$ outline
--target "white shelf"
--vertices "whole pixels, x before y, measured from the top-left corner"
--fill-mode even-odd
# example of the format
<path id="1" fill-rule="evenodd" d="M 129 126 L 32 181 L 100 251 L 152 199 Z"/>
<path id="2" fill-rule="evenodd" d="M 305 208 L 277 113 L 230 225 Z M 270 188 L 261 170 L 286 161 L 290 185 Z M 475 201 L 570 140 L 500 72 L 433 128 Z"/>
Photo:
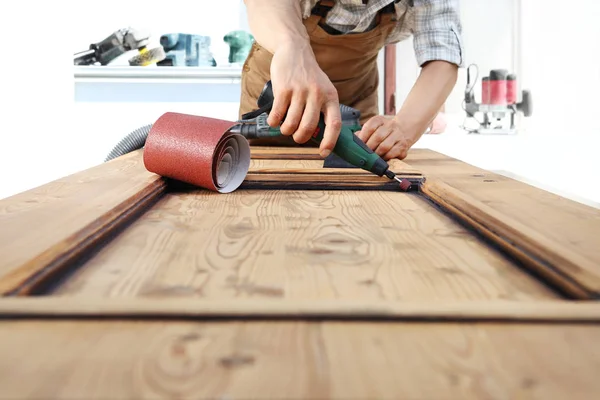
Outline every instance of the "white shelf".
<path id="1" fill-rule="evenodd" d="M 144 67 L 122 66 L 74 66 L 74 75 L 75 83 L 104 82 L 118 83 L 139 82 L 169 82 L 174 83 L 181 82 L 212 83 L 239 83 L 241 79 L 241 66 L 235 66 L 227 67 L 164 67 L 152 66 Z"/>
<path id="2" fill-rule="evenodd" d="M 154 103 L 211 102 L 224 103 L 238 102 L 240 95 L 241 67 L 236 66 L 226 67 L 163 67 L 153 66 L 143 67 L 121 66 L 74 66 L 75 101 L 79 102 Z"/>

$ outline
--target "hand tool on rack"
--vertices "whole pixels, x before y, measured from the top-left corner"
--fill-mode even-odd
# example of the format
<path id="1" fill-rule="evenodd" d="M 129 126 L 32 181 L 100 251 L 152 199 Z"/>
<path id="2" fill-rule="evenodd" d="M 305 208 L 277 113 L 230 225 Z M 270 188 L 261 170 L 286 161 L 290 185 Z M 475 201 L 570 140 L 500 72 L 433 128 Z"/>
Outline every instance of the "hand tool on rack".
<path id="1" fill-rule="evenodd" d="M 389 167 L 388 163 L 367 146 L 355 133 L 361 129 L 357 116 L 358 111 L 342 105 L 341 110 L 346 119 L 342 126 L 338 139 L 332 153 L 354 166 L 375 174 L 380 177 L 385 176 L 390 179 L 394 179 L 399 182 L 401 190 L 406 191 L 412 186 L 409 180 L 399 178 Z M 278 127 L 270 127 L 266 121 L 268 113 L 272 108 L 273 100 L 272 83 L 268 80 L 257 101 L 259 109 L 243 115 L 236 125 L 231 128 L 231 132 L 239 133 L 248 139 L 259 138 L 279 137 L 283 135 Z M 318 125 L 310 140 L 317 144 L 321 143 L 325 130 L 325 122 L 323 112 L 321 114 Z"/>
<path id="2" fill-rule="evenodd" d="M 145 35 L 130 28 L 118 30 L 100 42 L 90 44 L 89 49 L 74 54 L 74 65 L 100 65 L 104 66 L 109 64 L 122 55 L 133 50 L 138 50 L 138 54 L 128 60 L 131 66 L 144 66 L 157 63 L 165 58 L 165 53 L 163 47 L 159 46 L 150 49 L 147 47 L 150 42 L 149 35 Z"/>
<path id="3" fill-rule="evenodd" d="M 515 115 L 521 111 L 526 118 L 532 114 L 531 92 L 523 89 L 521 102 L 517 102 L 517 80 L 515 74 L 509 74 L 507 70 L 501 69 L 491 70 L 489 76 L 482 77 L 481 86 L 481 103 L 476 103 L 473 91 L 477 81 L 477 75 L 471 84 L 471 67 L 476 67 L 478 76 L 478 68 L 476 64 L 471 64 L 467 70 L 467 79 L 463 109 L 465 110 L 467 117 L 475 119 L 479 126 L 474 129 L 463 128 L 470 133 L 481 134 L 513 134 L 517 132 L 515 125 Z M 483 113 L 483 122 L 478 121 L 475 115 L 477 113 Z M 505 119 L 509 116 L 509 124 L 507 127 Z"/>

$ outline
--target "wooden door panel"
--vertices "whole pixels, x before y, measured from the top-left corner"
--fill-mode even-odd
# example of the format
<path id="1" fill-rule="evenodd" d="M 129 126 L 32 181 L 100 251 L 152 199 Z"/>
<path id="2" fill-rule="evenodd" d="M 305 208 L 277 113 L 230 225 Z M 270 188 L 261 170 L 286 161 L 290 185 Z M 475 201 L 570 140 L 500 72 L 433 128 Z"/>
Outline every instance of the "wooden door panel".
<path id="1" fill-rule="evenodd" d="M 226 195 L 197 191 L 168 194 L 98 253 L 54 291 L 53 295 L 76 296 L 166 297 L 180 296 L 214 299 L 265 297 L 285 298 L 390 300 L 489 299 L 529 300 L 557 297 L 552 291 L 516 266 L 508 259 L 436 209 L 419 195 L 381 191 L 354 192 L 344 191 L 289 191 L 241 190 Z"/>
<path id="2" fill-rule="evenodd" d="M 580 245 L 561 244 L 563 258 L 557 257 L 550 242 L 531 240 L 526 253 L 512 236 L 491 229 L 489 216 L 516 224 L 490 201 L 473 200 L 457 208 L 470 195 L 451 186 L 466 180 L 471 167 L 433 152 L 416 150 L 406 162 L 396 160 L 390 164 L 396 172 L 416 179 L 419 192 L 387 191 L 380 178 L 359 169 L 325 168 L 314 148 L 252 148 L 253 159 L 249 177 L 260 190 L 242 188 L 231 194 L 224 195 L 179 185 L 167 186 L 168 182 L 144 170 L 140 151 L 1 202 L 5 229 L 2 245 L 13 248 L 11 257 L 5 257 L 0 287 L 4 294 L 23 295 L 52 290 L 58 295 L 90 294 L 106 296 L 191 296 L 218 298 L 263 296 L 281 298 L 336 298 L 355 297 L 412 300 L 428 298 L 449 299 L 528 299 L 556 297 L 549 284 L 576 298 L 595 298 L 598 281 L 594 264 L 584 255 L 575 258 L 573 249 Z M 337 181 L 345 190 L 289 190 L 288 182 L 318 182 L 326 185 Z M 480 229 L 482 222 L 487 224 L 483 235 L 500 245 L 502 251 L 520 260 L 521 266 L 483 241 L 471 228 Z M 525 215 L 519 222 L 532 232 L 527 238 L 544 234 Z M 593 215 L 589 207 L 569 204 L 569 208 Z M 45 220 L 40 230 L 27 229 L 37 219 Z M 116 229 L 132 220 L 132 225 L 115 238 Z M 450 196 L 439 187 L 448 187 L 458 194 Z M 369 190 L 361 190 L 365 180 L 374 184 Z M 62 211 L 67 221 L 58 223 L 56 217 Z M 415 165 L 432 172 L 426 178 Z M 65 273 L 79 263 L 75 276 Z M 478 218 L 463 218 L 471 209 Z M 470 227 L 466 228 L 456 223 L 462 219 Z M 580 246 L 589 248 L 590 237 Z M 39 197 L 43 192 L 52 193 L 50 197 Z M 435 207 L 437 202 L 450 216 Z M 522 266 L 537 275 L 531 277 Z M 16 247 L 14 237 L 20 238 Z"/>
<path id="3" fill-rule="evenodd" d="M 386 179 L 355 169 L 325 168 L 315 148 L 252 148 L 252 165 L 242 188 L 230 194 L 217 194 L 161 178 L 144 170 L 140 151 L 0 201 L 0 396 L 8 398 L 332 398 L 585 398 L 599 398 L 600 316 L 597 240 L 600 229 L 599 211 L 426 150 L 413 149 L 407 160 L 390 163 L 398 175 L 410 179 L 415 190 L 403 194 Z"/>

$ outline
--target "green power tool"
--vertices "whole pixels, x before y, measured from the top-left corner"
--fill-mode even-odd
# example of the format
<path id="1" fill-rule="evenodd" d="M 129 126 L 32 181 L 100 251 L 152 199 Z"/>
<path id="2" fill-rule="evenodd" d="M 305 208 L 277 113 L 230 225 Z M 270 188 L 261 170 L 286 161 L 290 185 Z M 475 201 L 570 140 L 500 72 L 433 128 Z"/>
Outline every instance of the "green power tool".
<path id="1" fill-rule="evenodd" d="M 408 190 L 411 185 L 409 180 L 399 178 L 389 167 L 388 163 L 367 146 L 355 133 L 361 129 L 358 117 L 360 112 L 344 105 L 339 105 L 342 116 L 342 127 L 337 141 L 332 153 L 352 165 L 375 174 L 397 180 L 400 184 L 400 188 L 404 191 Z M 267 122 L 268 112 L 272 109 L 273 99 L 271 81 L 268 81 L 258 99 L 259 109 L 243 115 L 241 120 L 230 131 L 242 134 L 246 139 L 282 137 L 279 127 L 270 127 Z M 319 145 L 322 141 L 325 130 L 324 116 L 322 112 L 317 127 L 310 140 Z"/>

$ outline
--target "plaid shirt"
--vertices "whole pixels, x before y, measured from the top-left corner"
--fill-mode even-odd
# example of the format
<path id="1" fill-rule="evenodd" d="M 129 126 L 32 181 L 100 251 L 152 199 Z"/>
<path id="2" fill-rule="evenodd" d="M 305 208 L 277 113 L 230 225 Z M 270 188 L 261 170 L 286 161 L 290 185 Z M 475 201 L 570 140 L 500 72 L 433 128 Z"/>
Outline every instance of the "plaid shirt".
<path id="1" fill-rule="evenodd" d="M 413 35 L 415 56 L 419 65 L 432 60 L 444 60 L 463 67 L 463 60 L 462 27 L 460 19 L 459 0 L 401 0 L 395 4 L 398 23 L 387 40 L 387 44 L 399 42 Z M 378 11 L 394 0 L 371 0 L 365 5 L 362 0 L 336 0 L 326 19 L 327 25 L 344 33 L 364 32 L 371 27 Z M 308 18 L 317 0 L 300 0 L 303 18 Z"/>

